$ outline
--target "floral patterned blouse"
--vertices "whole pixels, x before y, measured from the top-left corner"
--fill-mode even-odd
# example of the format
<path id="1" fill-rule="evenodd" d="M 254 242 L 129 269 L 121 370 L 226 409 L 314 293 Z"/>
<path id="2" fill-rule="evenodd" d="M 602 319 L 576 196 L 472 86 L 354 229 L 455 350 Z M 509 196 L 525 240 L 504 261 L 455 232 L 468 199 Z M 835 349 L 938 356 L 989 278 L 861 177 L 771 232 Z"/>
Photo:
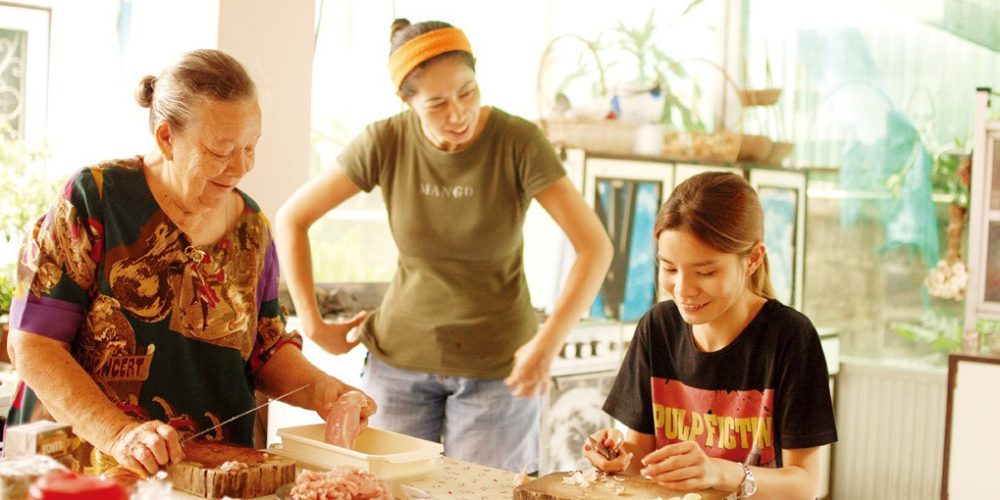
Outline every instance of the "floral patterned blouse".
<path id="1" fill-rule="evenodd" d="M 158 419 L 170 423 L 184 437 L 215 425 L 255 406 L 253 374 L 286 342 L 301 347 L 301 336 L 285 332 L 284 315 L 278 300 L 278 263 L 269 223 L 254 201 L 241 192 L 245 207 L 233 229 L 216 243 L 195 248 L 155 201 L 144 176 L 141 157 L 87 167 L 70 179 L 53 207 L 37 224 L 22 249 L 18 269 L 18 281 L 9 326 L 70 344 L 73 356 L 117 407 L 136 420 Z M 248 415 L 212 432 L 206 437 L 252 446 L 255 419 Z M 29 391 L 19 391 L 8 424 L 48 417 Z"/>

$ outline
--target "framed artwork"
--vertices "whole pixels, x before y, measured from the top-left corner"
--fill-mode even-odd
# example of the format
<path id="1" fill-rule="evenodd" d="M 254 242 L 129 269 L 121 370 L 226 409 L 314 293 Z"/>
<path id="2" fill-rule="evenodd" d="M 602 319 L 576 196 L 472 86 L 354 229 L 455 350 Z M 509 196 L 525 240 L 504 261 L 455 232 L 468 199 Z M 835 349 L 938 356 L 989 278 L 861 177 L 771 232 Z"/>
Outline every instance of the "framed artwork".
<path id="1" fill-rule="evenodd" d="M 759 188 L 758 194 L 765 216 L 765 243 L 769 259 L 771 283 L 779 300 L 790 305 L 794 303 L 795 253 L 796 211 L 798 203 L 798 194 L 795 189 L 763 186 Z"/>
<path id="2" fill-rule="evenodd" d="M 10 129 L 9 133 L 30 143 L 41 144 L 44 140 L 46 127 L 47 107 L 50 9 L 0 2 L 0 124 Z"/>
<path id="3" fill-rule="evenodd" d="M 594 209 L 608 233 L 614 248 L 613 260 L 602 287 L 590 309 L 590 318 L 637 321 L 657 300 L 657 271 L 656 244 L 653 234 L 653 227 L 657 213 L 673 183 L 673 164 L 667 163 L 588 158 L 585 171 L 585 199 Z"/>
<path id="4" fill-rule="evenodd" d="M 801 310 L 802 306 L 805 233 L 804 235 L 806 174 L 803 172 L 784 170 L 752 169 L 750 173 L 750 183 L 756 188 L 764 214 L 765 245 L 767 249 L 769 265 L 769 275 L 777 297 L 782 303 Z"/>

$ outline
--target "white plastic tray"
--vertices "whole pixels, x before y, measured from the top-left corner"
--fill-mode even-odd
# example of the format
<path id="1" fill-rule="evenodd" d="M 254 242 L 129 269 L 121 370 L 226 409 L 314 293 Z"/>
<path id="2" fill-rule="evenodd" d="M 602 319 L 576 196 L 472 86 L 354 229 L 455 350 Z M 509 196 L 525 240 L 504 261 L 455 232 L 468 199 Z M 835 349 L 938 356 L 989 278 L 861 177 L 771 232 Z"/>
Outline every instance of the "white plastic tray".
<path id="1" fill-rule="evenodd" d="M 324 443 L 325 423 L 280 429 L 276 432 L 283 442 L 271 446 L 267 451 L 295 460 L 302 467 L 320 470 L 329 469 L 335 466 L 351 466 L 370 471 L 383 480 L 390 481 L 423 477 L 440 469 L 443 448 L 440 444 L 381 429 L 369 427 L 358 435 L 353 450 Z"/>

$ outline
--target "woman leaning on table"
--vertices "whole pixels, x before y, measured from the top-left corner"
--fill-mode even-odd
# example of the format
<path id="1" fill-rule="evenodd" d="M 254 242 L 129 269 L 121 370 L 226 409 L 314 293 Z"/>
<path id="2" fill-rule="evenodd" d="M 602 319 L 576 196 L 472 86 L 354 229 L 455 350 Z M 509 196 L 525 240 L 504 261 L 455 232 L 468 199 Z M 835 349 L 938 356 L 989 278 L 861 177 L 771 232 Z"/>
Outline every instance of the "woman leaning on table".
<path id="1" fill-rule="evenodd" d="M 9 425 L 48 417 L 71 425 L 74 433 L 118 463 L 151 473 L 183 457 L 180 441 L 254 407 L 256 389 L 272 397 L 308 385 L 284 401 L 326 414 L 340 395 L 351 388 L 309 364 L 301 354 L 299 335 L 286 333 L 277 294 L 278 265 L 269 223 L 253 200 L 235 186 L 253 168 L 255 148 L 261 132 L 261 115 L 254 84 L 240 63 L 219 50 L 195 50 L 185 54 L 156 78 L 149 76 L 141 81 L 136 100 L 150 110 L 149 123 L 157 147 L 148 154 L 84 168 L 71 177 L 48 213 L 37 224 L 22 249 L 11 316 L 10 356 L 27 389 L 22 387 L 8 421 Z M 251 415 L 211 431 L 205 438 L 253 446 L 255 421 Z M 94 467 L 114 465 L 102 454 L 78 453 Z M 375 410 L 371 400 L 365 416 Z"/>
<path id="2" fill-rule="evenodd" d="M 600 222 L 568 180 L 554 150 L 534 124 L 496 108 L 482 106 L 473 53 L 464 32 L 446 23 L 394 21 L 388 69 L 406 111 L 372 124 L 348 145 L 332 168 L 303 187 L 279 210 L 277 225 L 280 256 L 296 308 L 304 323 L 304 333 L 331 353 L 345 353 L 362 340 L 370 353 L 365 370 L 365 388 L 381 405 L 373 425 L 444 443 L 447 456 L 514 471 L 537 471 L 540 395 L 546 391 L 552 362 L 569 331 L 595 297 L 611 259 L 611 246 Z M 397 272 L 378 311 L 345 324 L 327 324 L 320 317 L 315 297 L 307 231 L 311 224 L 355 194 L 380 187 L 399 254 Z M 565 232 L 577 252 L 576 260 L 551 316 L 539 328 L 524 276 L 522 226 L 530 201 L 537 200 Z M 348 331 L 360 323 L 360 339 L 347 337 Z"/>

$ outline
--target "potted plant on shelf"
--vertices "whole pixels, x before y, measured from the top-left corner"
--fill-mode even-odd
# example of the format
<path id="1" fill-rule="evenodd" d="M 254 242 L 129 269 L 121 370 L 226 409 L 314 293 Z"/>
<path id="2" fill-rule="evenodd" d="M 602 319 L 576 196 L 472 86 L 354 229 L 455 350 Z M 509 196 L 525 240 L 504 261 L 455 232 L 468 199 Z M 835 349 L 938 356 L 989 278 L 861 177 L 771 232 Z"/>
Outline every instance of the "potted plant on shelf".
<path id="1" fill-rule="evenodd" d="M 634 112 L 627 110 L 627 103 L 619 102 L 619 110 L 634 116 L 641 121 L 660 124 L 689 131 L 704 131 L 705 126 L 694 107 L 686 105 L 671 88 L 682 83 L 692 85 L 692 100 L 696 102 L 701 93 L 701 88 L 686 71 L 681 61 L 670 56 L 653 41 L 658 28 L 655 22 L 655 10 L 651 10 L 644 24 L 640 26 L 630 27 L 619 21 L 612 31 L 612 41 L 603 47 L 601 51 L 620 50 L 634 58 L 633 80 L 620 82 L 614 86 L 619 101 L 631 98 L 641 111 Z M 667 29 L 690 12 L 704 0 L 693 0 L 685 8 L 680 15 L 668 24 Z"/>
<path id="2" fill-rule="evenodd" d="M 739 95 L 740 88 L 725 70 L 715 63 L 704 59 L 676 59 L 657 44 L 657 36 L 691 14 L 705 0 L 690 0 L 676 17 L 661 27 L 656 22 L 656 10 L 651 10 L 643 23 L 632 26 L 619 22 L 593 40 L 570 34 L 554 37 L 545 48 L 539 67 L 536 88 L 541 126 L 549 140 L 558 145 L 619 154 L 633 153 L 668 157 L 684 160 L 735 161 L 740 147 L 740 134 L 730 132 L 724 124 L 710 133 L 699 111 L 702 90 L 701 81 L 690 73 L 689 63 L 703 64 L 722 74 L 725 84 Z M 595 102 L 581 105 L 580 101 L 568 99 L 563 91 L 568 82 L 595 82 L 588 92 L 577 92 L 578 97 Z M 555 46 L 561 41 L 575 41 L 576 53 L 563 45 L 561 58 Z"/>
<path id="3" fill-rule="evenodd" d="M 6 360 L 6 339 L 8 328 L 8 316 L 14 290 L 16 265 L 21 243 L 31 223 L 43 215 L 57 194 L 57 184 L 46 174 L 45 163 L 47 153 L 45 148 L 29 146 L 17 138 L 9 126 L 0 124 L 0 171 L 0 185 L 5 186 L 0 192 L 0 335 L 0 359 Z"/>
<path id="4" fill-rule="evenodd" d="M 699 104 L 703 100 L 702 80 L 690 73 L 691 68 L 701 66 L 720 73 L 725 88 L 740 93 L 740 87 L 720 65 L 710 60 L 699 58 L 678 59 L 655 43 L 656 34 L 672 28 L 695 10 L 702 0 L 689 1 L 679 15 L 661 27 L 655 24 L 655 11 L 651 11 L 644 24 L 630 28 L 620 21 L 611 33 L 610 42 L 601 48 L 607 59 L 617 62 L 620 76 L 635 78 L 615 86 L 619 94 L 631 94 L 631 99 L 619 97 L 619 103 L 627 119 L 629 103 L 647 112 L 639 118 L 645 122 L 639 135 L 656 155 L 681 160 L 720 161 L 735 161 L 740 147 L 740 133 L 735 133 L 725 124 L 719 124 L 712 132 L 703 119 Z M 609 62 L 609 72 L 614 64 Z M 622 52 L 629 57 L 621 58 Z"/>

